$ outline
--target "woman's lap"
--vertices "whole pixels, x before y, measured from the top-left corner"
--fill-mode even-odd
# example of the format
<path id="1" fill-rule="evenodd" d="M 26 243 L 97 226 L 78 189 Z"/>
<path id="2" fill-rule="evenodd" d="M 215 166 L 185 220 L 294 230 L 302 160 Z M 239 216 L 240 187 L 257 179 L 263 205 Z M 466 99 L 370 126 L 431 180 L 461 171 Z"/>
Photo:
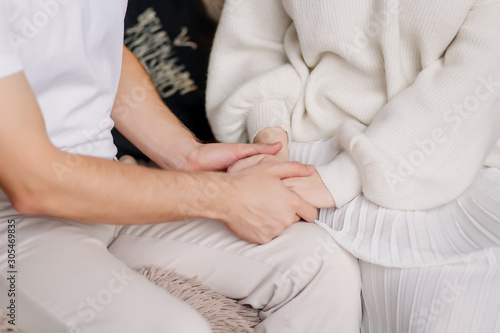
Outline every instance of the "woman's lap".
<path id="1" fill-rule="evenodd" d="M 494 248 L 476 253 L 463 262 L 425 268 L 389 268 L 362 261 L 360 263 L 363 287 L 364 309 L 362 333 L 441 333 L 500 332 L 500 280 L 500 249 Z"/>
<path id="2" fill-rule="evenodd" d="M 361 195 L 340 209 L 322 209 L 319 215 L 320 225 L 324 227 L 340 245 L 359 259 L 362 278 L 364 304 L 363 333 L 420 332 L 434 333 L 459 332 L 500 332 L 500 323 L 497 319 L 500 308 L 500 273 L 498 269 L 500 258 L 500 169 L 483 168 L 474 182 L 464 194 L 452 202 L 436 208 L 424 211 L 400 211 L 385 209 L 371 202 Z M 311 144 L 291 144 L 290 157 L 303 163 L 324 164 L 336 155 L 330 140 Z"/>
<path id="3" fill-rule="evenodd" d="M 500 248 L 500 169 L 484 168 L 479 173 L 475 181 L 464 194 L 450 203 L 424 211 L 398 211 L 383 208 L 371 202 L 361 195 L 348 204 L 338 209 L 321 210 L 320 217 L 323 225 L 342 246 L 361 260 L 387 267 L 409 268 L 439 266 L 455 262 L 461 262 L 468 256 L 486 249 Z"/>
<path id="4" fill-rule="evenodd" d="M 393 211 L 378 207 L 362 197 L 336 211 L 331 210 L 320 215 L 331 225 L 326 227 L 340 244 L 360 259 L 360 268 L 362 277 L 364 314 L 362 328 L 364 333 L 439 333 L 500 332 L 500 322 L 497 317 L 500 312 L 500 245 L 500 170 L 482 170 L 476 181 L 466 193 L 452 203 L 427 211 L 411 212 Z"/>

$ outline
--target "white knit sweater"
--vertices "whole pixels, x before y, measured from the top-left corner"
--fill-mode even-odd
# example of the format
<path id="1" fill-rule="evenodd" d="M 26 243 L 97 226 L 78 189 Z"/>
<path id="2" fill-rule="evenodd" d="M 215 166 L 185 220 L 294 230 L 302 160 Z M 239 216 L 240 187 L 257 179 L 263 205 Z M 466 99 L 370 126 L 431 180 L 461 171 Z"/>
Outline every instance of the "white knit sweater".
<path id="1" fill-rule="evenodd" d="M 227 0 L 216 37 L 210 64 L 207 95 L 207 113 L 217 139 L 224 142 L 249 142 L 264 127 L 279 126 L 286 130 L 293 141 L 308 142 L 334 137 L 341 153 L 329 164 L 316 168 L 339 207 L 361 193 L 376 204 L 393 209 L 414 210 L 432 208 L 457 198 L 470 184 L 482 166 L 500 167 L 500 0 L 347 0 L 343 1 L 321 0 Z"/>

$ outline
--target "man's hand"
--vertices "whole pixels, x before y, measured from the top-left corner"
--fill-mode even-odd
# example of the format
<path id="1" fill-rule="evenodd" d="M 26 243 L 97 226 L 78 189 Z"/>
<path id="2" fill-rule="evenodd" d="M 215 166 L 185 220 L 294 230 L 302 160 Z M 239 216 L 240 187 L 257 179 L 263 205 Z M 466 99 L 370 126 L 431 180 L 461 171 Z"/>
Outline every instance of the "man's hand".
<path id="1" fill-rule="evenodd" d="M 124 47 L 122 73 L 112 115 L 116 128 L 123 134 L 137 147 L 162 168 L 168 170 L 197 171 L 218 171 L 225 170 L 240 159 L 259 154 L 276 154 L 283 148 L 278 139 L 274 141 L 264 142 L 260 144 L 200 144 L 195 137 L 180 121 L 162 101 L 148 75 L 138 60 L 128 49 Z M 144 95 L 139 102 L 132 97 L 136 91 L 141 91 Z"/>
<path id="2" fill-rule="evenodd" d="M 298 194 L 312 205 L 318 208 L 330 208 L 335 207 L 335 202 L 331 194 L 328 190 L 319 176 L 318 172 L 314 172 L 311 176 L 307 177 L 296 177 L 284 179 L 283 183 Z"/>
<path id="3" fill-rule="evenodd" d="M 312 205 L 318 208 L 331 208 L 336 206 L 333 198 L 321 179 L 318 173 L 314 172 L 313 174 L 307 177 L 292 177 L 283 179 L 284 184 L 298 194 Z M 236 173 L 257 165 L 273 162 L 278 163 L 284 163 L 286 162 L 281 162 L 279 158 L 273 155 L 257 155 L 239 161 L 233 165 L 228 169 L 228 173 Z"/>
<path id="4" fill-rule="evenodd" d="M 283 162 L 270 161 L 227 175 L 231 180 L 227 188 L 218 198 L 218 203 L 213 207 L 222 213 L 217 215 L 218 219 L 222 220 L 231 231 L 241 238 L 249 242 L 263 244 L 267 243 L 282 233 L 287 227 L 301 219 L 312 223 L 317 216 L 317 209 L 283 184 L 282 179 L 292 177 L 307 177 L 313 174 L 315 168 L 295 162 Z"/>
<path id="5" fill-rule="evenodd" d="M 266 154 L 273 155 L 279 152 L 282 147 L 282 143 L 277 142 L 273 144 L 225 144 L 221 143 L 207 144 L 200 144 L 195 147 L 188 156 L 187 161 L 179 169 L 183 171 L 225 171 L 232 165 L 243 159 L 260 154 Z"/>
<path id="6" fill-rule="evenodd" d="M 278 156 L 272 155 L 261 154 L 242 159 L 238 161 L 227 169 L 227 172 L 231 174 L 240 172 L 246 169 L 256 166 L 260 164 L 271 162 L 283 162 Z"/>

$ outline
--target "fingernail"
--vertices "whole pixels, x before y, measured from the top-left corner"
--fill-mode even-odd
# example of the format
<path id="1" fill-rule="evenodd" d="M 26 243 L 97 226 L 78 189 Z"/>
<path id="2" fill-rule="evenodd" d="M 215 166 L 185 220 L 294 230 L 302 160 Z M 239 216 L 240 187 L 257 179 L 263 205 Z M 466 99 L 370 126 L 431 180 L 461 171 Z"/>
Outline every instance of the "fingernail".
<path id="1" fill-rule="evenodd" d="M 309 164 L 310 165 L 307 165 L 308 170 L 310 171 L 314 171 L 315 169 L 315 167 L 314 166 Z"/>

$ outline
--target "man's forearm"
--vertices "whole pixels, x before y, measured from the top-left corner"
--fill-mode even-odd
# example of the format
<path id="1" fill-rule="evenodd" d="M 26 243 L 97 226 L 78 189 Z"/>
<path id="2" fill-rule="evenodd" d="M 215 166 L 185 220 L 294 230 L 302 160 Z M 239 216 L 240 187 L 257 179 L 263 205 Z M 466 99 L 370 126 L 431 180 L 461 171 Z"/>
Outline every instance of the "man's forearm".
<path id="1" fill-rule="evenodd" d="M 185 127 L 163 102 L 149 76 L 138 60 L 128 49 L 124 48 L 122 71 L 119 86 L 112 113 L 112 117 L 118 130 L 123 134 L 136 146 L 160 166 L 167 169 L 176 169 L 185 163 L 190 152 L 196 148 L 198 142 L 194 135 Z"/>
<path id="2" fill-rule="evenodd" d="M 283 185 L 282 178 L 311 176 L 313 168 L 296 163 L 272 163 L 256 166 L 232 175 L 221 173 L 190 173 L 148 169 L 134 165 L 129 165 L 102 159 L 63 152 L 54 146 L 48 137 L 42 113 L 24 73 L 18 73 L 0 80 L 0 124 L 4 125 L 0 134 L 0 154 L 2 161 L 0 172 L 0 186 L 16 209 L 23 214 L 45 215 L 84 222 L 124 224 L 151 224 L 196 217 L 220 219 L 236 234 L 245 239 L 254 242 L 265 243 L 281 233 L 285 227 L 302 217 L 310 222 L 316 217 L 317 210 Z M 266 152 L 268 147 L 261 150 L 250 147 L 229 158 L 225 155 L 223 165 L 230 165 L 240 158 Z M 274 154 L 280 145 L 270 149 Z"/>
<path id="3" fill-rule="evenodd" d="M 283 185 L 281 179 L 292 177 L 307 177 L 313 172 L 314 168 L 297 163 L 270 162 L 232 174 L 205 172 L 182 172 L 153 169 L 90 157 L 67 154 L 54 149 L 40 161 L 35 169 L 31 165 L 36 159 L 32 159 L 15 171 L 7 173 L 15 176 L 3 184 L 14 206 L 20 213 L 50 216 L 82 222 L 114 224 L 153 224 L 202 217 L 221 220 L 230 230 L 243 239 L 257 243 L 267 243 L 280 234 L 287 227 L 301 218 L 312 222 L 316 217 L 316 209 Z M 59 173 L 54 172 L 54 163 L 59 163 Z M 71 165 L 66 165 L 68 157 L 72 158 Z M 19 178 L 29 179 L 23 182 Z"/>
<path id="4" fill-rule="evenodd" d="M 215 218 L 221 217 L 215 212 L 214 207 L 219 205 L 217 195 L 228 180 L 228 176 L 220 173 L 188 173 L 153 169 L 90 157 L 74 155 L 55 151 L 51 157 L 39 162 L 36 178 L 25 191 L 17 191 L 17 200 L 12 201 L 21 213 L 43 215 L 85 222 L 116 224 L 150 224 L 198 217 Z M 216 188 L 206 192 L 207 183 Z"/>
<path id="5" fill-rule="evenodd" d="M 120 82 L 112 114 L 116 126 L 125 136 L 163 169 L 193 171 L 223 171 L 240 159 L 259 154 L 275 154 L 281 146 L 277 145 L 212 144 L 208 145 L 200 144 L 196 138 L 165 105 L 156 90 L 147 73 L 134 55 L 124 47 L 122 71 Z"/>
<path id="6" fill-rule="evenodd" d="M 207 173 L 202 175 L 153 170 L 106 160 L 63 152 L 54 146 L 47 135 L 44 119 L 34 95 L 24 74 L 19 73 L 0 80 L 0 122 L 3 126 L 0 132 L 0 155 L 2 159 L 2 166 L 0 170 L 0 186 L 7 194 L 14 207 L 22 213 L 45 215 L 80 221 L 111 223 L 149 223 L 169 221 L 198 216 L 212 217 L 211 205 L 206 208 L 199 196 L 201 186 L 214 178 L 223 185 L 226 175 Z M 184 203 L 189 209 L 180 209 Z"/>

